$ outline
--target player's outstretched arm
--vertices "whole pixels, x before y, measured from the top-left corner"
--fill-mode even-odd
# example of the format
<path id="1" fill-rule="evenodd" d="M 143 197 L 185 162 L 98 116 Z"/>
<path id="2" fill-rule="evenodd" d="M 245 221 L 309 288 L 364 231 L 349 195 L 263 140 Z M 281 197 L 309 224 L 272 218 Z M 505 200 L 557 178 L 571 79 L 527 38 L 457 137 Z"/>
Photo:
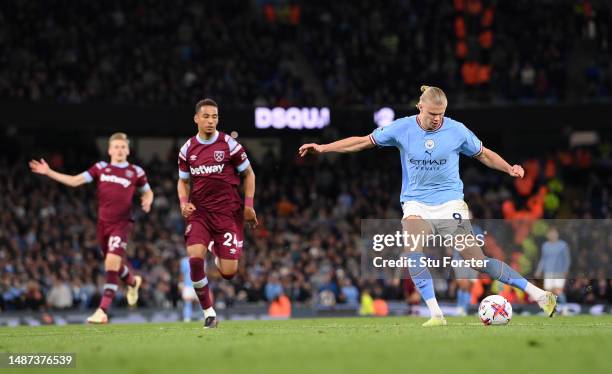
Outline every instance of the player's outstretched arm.
<path id="1" fill-rule="evenodd" d="M 257 226 L 258 222 L 255 211 L 253 206 L 253 202 L 255 193 L 255 173 L 250 165 L 240 174 L 243 176 L 244 180 L 245 206 L 244 211 L 244 220 L 249 226 L 253 228 Z"/>
<path id="2" fill-rule="evenodd" d="M 40 161 L 36 160 L 31 160 L 29 163 L 32 172 L 39 174 L 44 175 L 56 181 L 71 187 L 77 187 L 81 185 L 86 183 L 85 177 L 81 174 L 75 175 L 70 175 L 57 172 L 51 169 L 44 159 L 40 159 Z"/>
<path id="3" fill-rule="evenodd" d="M 485 165 L 490 168 L 494 169 L 499 170 L 508 174 L 513 177 L 523 178 L 524 174 L 523 168 L 519 165 L 511 165 L 507 163 L 504 159 L 495 152 L 483 146 L 482 151 L 476 158 Z"/>
<path id="4" fill-rule="evenodd" d="M 300 156 L 303 157 L 310 152 L 315 154 L 320 153 L 337 152 L 344 153 L 355 152 L 374 147 L 374 145 L 368 136 L 364 136 L 362 137 L 351 137 L 343 139 L 330 143 L 321 145 L 314 143 L 303 144 L 299 149 Z"/>

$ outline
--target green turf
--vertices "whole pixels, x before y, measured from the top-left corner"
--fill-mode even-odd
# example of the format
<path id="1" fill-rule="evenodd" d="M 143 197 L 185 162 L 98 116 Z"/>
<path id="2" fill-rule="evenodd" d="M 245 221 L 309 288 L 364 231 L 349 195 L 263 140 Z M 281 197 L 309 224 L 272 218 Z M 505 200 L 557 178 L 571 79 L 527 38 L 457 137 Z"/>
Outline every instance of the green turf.
<path id="1" fill-rule="evenodd" d="M 553 318 L 516 316 L 507 327 L 483 327 L 475 317 L 449 318 L 449 325 L 444 328 L 425 329 L 419 326 L 425 319 L 407 317 L 393 318 L 357 318 L 269 321 L 224 321 L 218 329 L 203 330 L 199 323 L 174 323 L 94 326 L 78 325 L 65 326 L 0 328 L 0 352 L 77 352 L 77 369 L 65 369 L 60 371 L 91 373 L 158 373 L 169 374 L 258 372 L 263 373 L 360 373 L 381 374 L 395 370 L 399 373 L 552 373 L 612 373 L 612 317 L 559 317 Z M 61 370 L 56 369 L 20 369 L 11 371 L 20 373 Z M 0 373 L 11 372 L 7 369 L 0 369 Z"/>

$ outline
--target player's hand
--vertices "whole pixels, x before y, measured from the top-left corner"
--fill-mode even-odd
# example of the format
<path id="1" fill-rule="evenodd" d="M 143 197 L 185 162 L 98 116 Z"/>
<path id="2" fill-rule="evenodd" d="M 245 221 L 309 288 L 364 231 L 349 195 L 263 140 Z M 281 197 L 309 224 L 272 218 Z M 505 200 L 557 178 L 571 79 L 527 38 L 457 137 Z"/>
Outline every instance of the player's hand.
<path id="1" fill-rule="evenodd" d="M 32 172 L 43 175 L 47 175 L 49 172 L 50 168 L 44 159 L 41 158 L 40 161 L 35 160 L 31 160 L 29 163 Z"/>
<path id="2" fill-rule="evenodd" d="M 184 203 L 186 204 L 181 204 L 181 213 L 184 218 L 188 218 L 196 209 L 195 206 L 191 203 Z"/>
<path id="3" fill-rule="evenodd" d="M 151 209 L 151 206 L 153 202 L 153 195 L 151 194 L 145 194 L 141 196 L 141 206 L 142 210 L 146 213 L 149 213 Z"/>
<path id="4" fill-rule="evenodd" d="M 258 221 L 256 215 L 256 213 L 253 207 L 245 207 L 244 210 L 244 219 L 247 224 L 250 228 L 254 228 L 258 225 Z"/>
<path id="5" fill-rule="evenodd" d="M 299 153 L 300 157 L 304 157 L 306 155 L 310 153 L 315 154 L 322 153 L 323 151 L 323 146 L 315 143 L 310 143 L 302 145 L 299 149 Z"/>
<path id="6" fill-rule="evenodd" d="M 508 173 L 510 176 L 515 177 L 523 178 L 524 174 L 524 169 L 519 165 L 514 165 L 509 169 Z"/>

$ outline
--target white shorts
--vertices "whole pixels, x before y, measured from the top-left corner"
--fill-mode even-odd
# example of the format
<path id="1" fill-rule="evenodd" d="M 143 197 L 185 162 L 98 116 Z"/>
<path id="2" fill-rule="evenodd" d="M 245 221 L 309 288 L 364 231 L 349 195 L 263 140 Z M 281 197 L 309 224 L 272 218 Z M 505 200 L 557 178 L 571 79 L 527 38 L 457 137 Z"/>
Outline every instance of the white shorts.
<path id="1" fill-rule="evenodd" d="M 191 286 L 183 286 L 182 291 L 182 299 L 186 301 L 192 301 L 197 299 L 197 295 L 193 287 Z"/>
<path id="2" fill-rule="evenodd" d="M 470 222 L 468 205 L 462 200 L 452 200 L 443 204 L 430 206 L 414 201 L 407 201 L 402 204 L 403 212 L 403 218 L 410 216 L 418 216 L 429 223 L 433 234 L 445 236 L 449 235 L 453 236 L 457 235 L 461 235 L 465 236 L 469 234 L 473 235 L 473 231 Z M 453 248 L 459 252 L 465 248 Z M 466 275 L 461 278 L 466 278 Z"/>
<path id="3" fill-rule="evenodd" d="M 545 275 L 543 286 L 545 290 L 549 291 L 553 289 L 563 289 L 566 281 L 565 279 L 553 278 L 549 278 Z"/>
<path id="4" fill-rule="evenodd" d="M 407 201 L 402 204 L 403 218 L 413 215 L 419 216 L 426 220 L 443 220 L 462 219 L 469 220 L 469 210 L 467 204 L 462 200 L 452 200 L 443 204 L 437 205 L 428 205 L 413 201 Z"/>

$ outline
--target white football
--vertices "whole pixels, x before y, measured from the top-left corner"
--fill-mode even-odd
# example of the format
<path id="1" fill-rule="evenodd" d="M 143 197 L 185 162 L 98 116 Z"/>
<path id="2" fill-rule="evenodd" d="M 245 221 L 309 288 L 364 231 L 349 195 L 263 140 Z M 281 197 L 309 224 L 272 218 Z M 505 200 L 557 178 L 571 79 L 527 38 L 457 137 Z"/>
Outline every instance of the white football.
<path id="1" fill-rule="evenodd" d="M 500 295 L 491 295 L 482 300 L 479 307 L 478 314 L 480 319 L 485 326 L 492 325 L 504 325 L 508 324 L 512 317 L 512 307 L 509 301 Z"/>

